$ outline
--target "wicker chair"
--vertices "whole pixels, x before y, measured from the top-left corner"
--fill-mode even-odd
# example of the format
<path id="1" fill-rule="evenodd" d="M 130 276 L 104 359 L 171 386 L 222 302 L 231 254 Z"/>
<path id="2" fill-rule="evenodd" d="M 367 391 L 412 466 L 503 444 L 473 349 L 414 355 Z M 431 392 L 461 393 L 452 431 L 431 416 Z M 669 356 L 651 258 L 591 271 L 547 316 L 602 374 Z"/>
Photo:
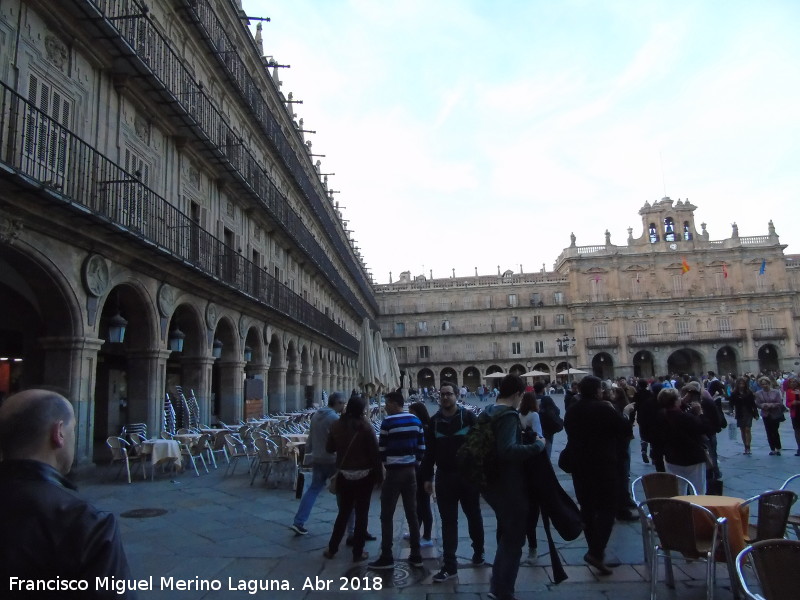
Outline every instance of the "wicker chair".
<path id="1" fill-rule="evenodd" d="M 199 472 L 197 468 L 197 460 L 201 461 L 207 474 L 209 472 L 208 468 L 203 454 L 208 445 L 208 434 L 203 434 L 193 445 L 181 444 L 181 455 L 187 458 L 192 465 L 198 477 L 199 477 Z"/>
<path id="2" fill-rule="evenodd" d="M 795 540 L 776 539 L 757 542 L 741 551 L 736 560 L 736 567 L 738 584 L 748 600 L 795 600 L 798 596 L 798 591 L 800 587 L 800 541 Z M 754 574 L 761 589 L 761 594 L 755 593 L 751 590 L 745 575 L 745 566 L 748 562 L 752 565 Z"/>
<path id="3" fill-rule="evenodd" d="M 788 525 L 792 527 L 796 538 L 800 541 L 800 513 L 790 514 L 788 520 Z M 780 488 L 780 490 L 785 490 L 789 488 L 790 484 L 800 486 L 800 474 L 796 474 L 791 476 L 784 482 Z"/>
<path id="4" fill-rule="evenodd" d="M 706 590 L 707 600 L 713 600 L 714 589 L 716 580 L 716 556 L 720 548 L 724 551 L 731 581 L 735 579 L 733 562 L 727 542 L 727 521 L 723 518 L 717 518 L 708 509 L 685 501 L 672 498 L 656 498 L 640 502 L 639 513 L 652 522 L 652 528 L 658 538 L 654 540 L 650 553 L 651 600 L 656 600 L 656 594 L 659 558 L 664 558 L 667 586 L 674 589 L 674 577 L 672 567 L 673 552 L 682 555 L 684 559 L 692 561 L 702 560 L 707 562 L 706 577 Z M 734 582 L 734 596 L 737 597 L 737 590 Z M 698 531 L 697 525 L 706 525 Z"/>
<path id="5" fill-rule="evenodd" d="M 267 482 L 272 470 L 275 465 L 284 463 L 289 459 L 285 456 L 282 456 L 279 451 L 279 447 L 272 440 L 258 436 L 254 441 L 257 454 L 257 461 L 252 474 L 250 485 L 252 486 L 257 474 L 263 467 L 264 473 L 264 481 Z"/>
<path id="6" fill-rule="evenodd" d="M 663 472 L 653 472 L 638 477 L 631 483 L 631 495 L 637 506 L 641 501 L 637 494 L 637 484 L 640 484 L 644 493 L 644 499 L 661 498 L 669 498 L 686 494 L 687 488 L 692 495 L 697 495 L 696 487 L 686 478 L 675 474 Z M 642 532 L 643 550 L 646 564 L 650 564 L 650 551 L 653 545 L 652 521 L 648 519 L 646 514 L 640 513 L 640 521 Z"/>
<path id="7" fill-rule="evenodd" d="M 797 501 L 797 494 L 788 490 L 777 490 L 764 492 L 745 501 L 742 506 L 756 503 L 756 523 L 749 525 L 745 540 L 749 544 L 770 539 L 776 539 L 785 537 L 791 507 Z"/>
<path id="8" fill-rule="evenodd" d="M 108 466 L 112 466 L 116 462 L 120 462 L 120 468 L 115 478 L 116 479 L 124 466 L 127 474 L 127 478 L 129 485 L 131 482 L 131 471 L 128 451 L 130 446 L 128 442 L 122 438 L 114 436 L 107 437 L 106 443 L 111 451 L 111 460 Z"/>

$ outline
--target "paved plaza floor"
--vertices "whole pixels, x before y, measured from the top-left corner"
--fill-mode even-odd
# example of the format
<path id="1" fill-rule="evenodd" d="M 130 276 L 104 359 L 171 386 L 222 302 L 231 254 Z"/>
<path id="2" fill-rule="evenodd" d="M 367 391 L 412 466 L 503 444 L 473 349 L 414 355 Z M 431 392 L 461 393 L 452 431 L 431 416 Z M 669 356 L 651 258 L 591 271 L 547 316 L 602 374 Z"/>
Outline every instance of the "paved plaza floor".
<path id="1" fill-rule="evenodd" d="M 156 474 L 155 481 L 136 479 L 129 485 L 123 476 L 114 481 L 117 467 L 89 467 L 81 470 L 76 477 L 81 492 L 100 508 L 121 515 L 141 508 L 158 515 L 141 518 L 120 517 L 123 540 L 134 577 L 152 583 L 152 589 L 140 592 L 140 598 L 165 600 L 263 597 L 279 599 L 340 597 L 353 598 L 369 594 L 382 599 L 487 598 L 491 567 L 470 565 L 471 549 L 463 514 L 460 519 L 459 577 L 440 584 L 431 583 L 431 576 L 438 571 L 441 548 L 438 515 L 434 509 L 434 547 L 423 548 L 424 568 L 410 568 L 402 559 L 408 556 L 408 545 L 402 538 L 404 519 L 399 505 L 395 516 L 394 545 L 397 567 L 392 571 L 371 571 L 365 566 L 352 566 L 349 548 L 342 546 L 337 557 L 327 561 L 323 556 L 336 514 L 335 498 L 323 490 L 306 525 L 310 534 L 298 537 L 289 529 L 299 502 L 290 486 L 290 474 L 273 474 L 266 485 L 259 477 L 251 488 L 245 464 L 240 463 L 235 474 L 225 477 L 223 466 L 197 478 L 192 470 L 178 475 Z M 643 555 L 639 522 L 616 523 L 607 553 L 607 561 L 621 563 L 610 577 L 599 577 L 581 561 L 586 549 L 583 535 L 573 542 L 563 542 L 556 536 L 557 546 L 569 579 L 559 585 L 553 584 L 544 532 L 539 526 L 539 556 L 535 563 L 521 566 L 516 586 L 518 599 L 648 598 L 649 589 Z M 737 429 L 735 440 L 725 430 L 717 437 L 726 495 L 746 498 L 780 485 L 789 475 L 800 472 L 800 457 L 796 457 L 793 433 L 788 421 L 780 427 L 785 449 L 783 456 L 769 456 L 762 422 L 754 422 L 752 456 L 743 456 Z M 673 591 L 659 582 L 658 598 L 704 599 L 704 564 L 675 561 L 676 587 Z M 483 506 L 487 561 L 491 562 L 495 552 L 495 520 L 490 507 Z M 655 470 L 641 462 L 638 438 L 631 443 L 632 477 Z M 726 567 L 718 566 L 717 598 L 732 598 Z M 369 530 L 380 537 L 378 491 L 371 504 Z M 566 440 L 563 432 L 555 436 L 553 463 Z M 556 470 L 564 488 L 572 494 L 571 477 Z M 380 540 L 366 544 L 371 559 L 378 556 Z M 252 590 L 258 584 L 274 588 L 268 592 Z M 219 590 L 200 590 L 196 587 L 214 585 Z"/>

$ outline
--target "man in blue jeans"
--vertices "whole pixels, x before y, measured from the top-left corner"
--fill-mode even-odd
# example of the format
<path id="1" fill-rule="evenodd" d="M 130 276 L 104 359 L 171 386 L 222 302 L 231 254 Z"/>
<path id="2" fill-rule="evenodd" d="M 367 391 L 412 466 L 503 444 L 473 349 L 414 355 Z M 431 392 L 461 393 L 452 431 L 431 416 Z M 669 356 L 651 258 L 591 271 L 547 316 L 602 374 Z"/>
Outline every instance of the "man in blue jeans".
<path id="1" fill-rule="evenodd" d="M 327 480 L 336 472 L 335 459 L 335 454 L 330 454 L 325 451 L 326 443 L 332 424 L 338 419 L 346 404 L 345 397 L 336 391 L 328 397 L 328 406 L 320 409 L 311 417 L 309 431 L 305 451 L 312 456 L 312 480 L 310 485 L 303 495 L 298 510 L 290 527 L 297 535 L 305 535 L 309 532 L 304 526 L 309 517 L 314 504 L 320 492 L 325 487 Z"/>

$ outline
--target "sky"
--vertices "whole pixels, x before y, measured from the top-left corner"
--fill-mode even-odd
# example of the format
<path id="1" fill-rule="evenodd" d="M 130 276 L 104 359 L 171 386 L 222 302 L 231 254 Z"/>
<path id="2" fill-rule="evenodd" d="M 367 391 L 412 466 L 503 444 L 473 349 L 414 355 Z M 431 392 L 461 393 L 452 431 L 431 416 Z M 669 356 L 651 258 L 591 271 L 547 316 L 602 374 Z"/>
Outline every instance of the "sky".
<path id="1" fill-rule="evenodd" d="M 800 253 L 800 8 L 798 1 L 610 0 L 242 0 L 247 15 L 272 19 L 262 27 L 264 53 L 292 68 L 280 69 L 283 93 L 304 102 L 292 105 L 312 143 L 330 186 L 376 284 L 397 281 L 401 272 L 437 277 L 497 274 L 497 270 L 550 271 L 574 231 L 577 246 L 603 244 L 608 229 L 613 244 L 625 246 L 630 226 L 635 238 L 643 233 L 639 209 L 665 196 L 694 203 L 696 223 L 706 222 L 711 240 L 728 239 L 735 221 L 741 236 L 766 235 L 770 218 L 788 253 Z"/>

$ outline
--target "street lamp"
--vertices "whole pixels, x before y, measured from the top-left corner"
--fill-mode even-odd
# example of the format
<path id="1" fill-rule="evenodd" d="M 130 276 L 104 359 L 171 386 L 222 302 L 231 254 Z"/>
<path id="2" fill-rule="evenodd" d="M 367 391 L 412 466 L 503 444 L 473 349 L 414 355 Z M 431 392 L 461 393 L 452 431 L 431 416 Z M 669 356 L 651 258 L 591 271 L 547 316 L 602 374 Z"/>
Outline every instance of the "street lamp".
<path id="1" fill-rule="evenodd" d="M 559 348 L 559 351 L 563 351 L 565 353 L 567 368 L 567 375 L 566 384 L 569 385 L 570 368 L 569 357 L 569 351 L 576 346 L 576 339 L 573 337 L 570 339 L 566 331 L 561 338 L 556 338 L 556 342 Z"/>

